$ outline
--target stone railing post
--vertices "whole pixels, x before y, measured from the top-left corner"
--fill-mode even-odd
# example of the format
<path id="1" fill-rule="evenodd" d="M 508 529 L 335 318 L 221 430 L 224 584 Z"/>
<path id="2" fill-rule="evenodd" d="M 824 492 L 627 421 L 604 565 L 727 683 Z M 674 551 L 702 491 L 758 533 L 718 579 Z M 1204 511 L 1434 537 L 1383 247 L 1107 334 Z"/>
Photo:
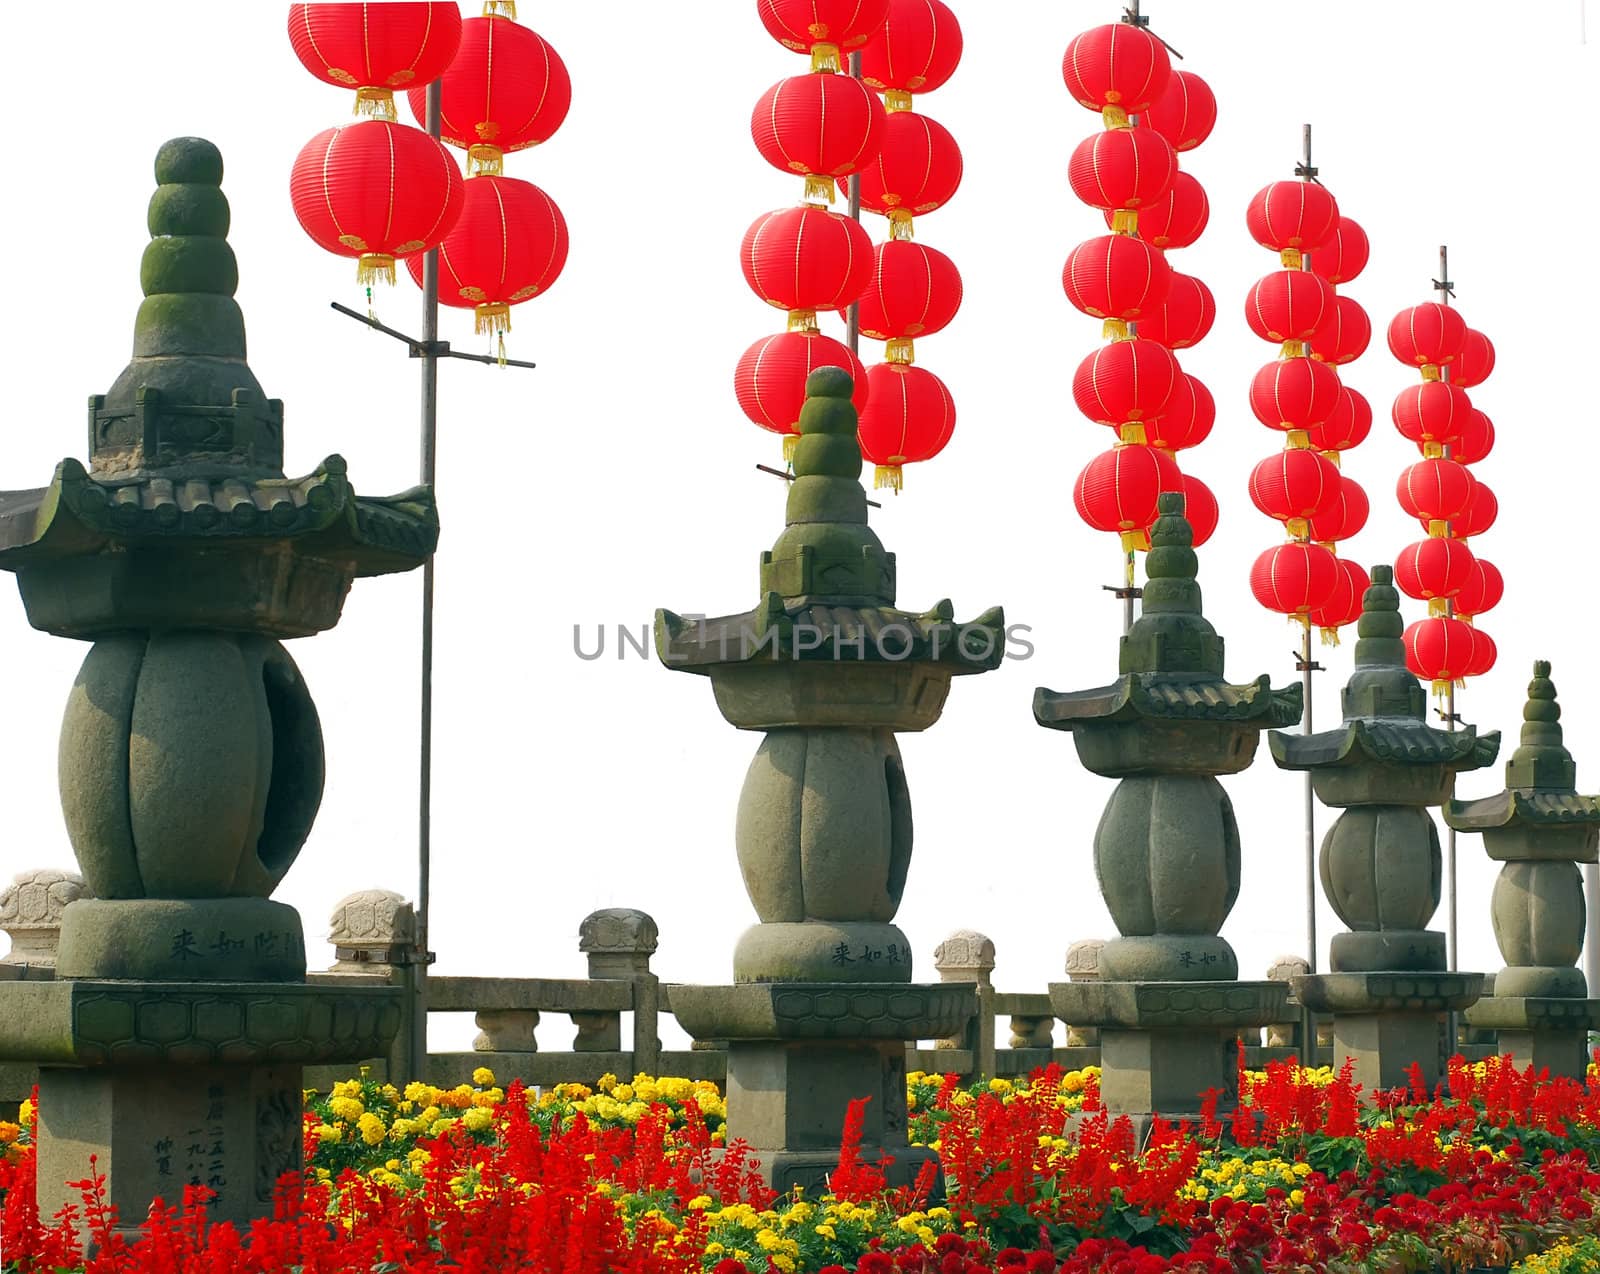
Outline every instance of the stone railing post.
<path id="1" fill-rule="evenodd" d="M 0 929 L 10 936 L 10 949 L 0 960 L 0 965 L 19 966 L 26 970 L 53 971 L 55 966 L 62 914 L 70 903 L 89 895 L 80 876 L 72 872 L 46 868 L 19 872 L 11 884 L 0 890 Z"/>
<path id="2" fill-rule="evenodd" d="M 1303 1023 L 1300 1017 L 1286 1017 L 1284 1021 L 1270 1024 L 1266 1028 L 1265 1044 L 1269 1048 L 1303 1048 Z M 1285 955 L 1277 958 L 1267 969 L 1268 980 L 1289 983 L 1293 977 L 1308 975 L 1311 971 L 1309 961 L 1303 957 L 1292 955 Z M 1291 1008 L 1296 1007 L 1297 1002 L 1291 1000 Z"/>
<path id="3" fill-rule="evenodd" d="M 1101 939 L 1086 939 L 1073 942 L 1066 951 L 1065 969 L 1069 982 L 1096 982 L 1100 981 L 1099 958 L 1101 950 L 1107 943 Z M 1067 1023 L 1066 1047 L 1098 1047 L 1100 1043 L 1100 1028 Z"/>
<path id="4" fill-rule="evenodd" d="M 969 1049 L 972 1059 L 972 1078 L 993 1077 L 995 1073 L 995 1018 L 992 973 L 996 960 L 995 944 L 986 936 L 973 930 L 957 930 L 937 946 L 934 955 L 935 968 L 941 982 L 971 982 L 976 984 L 976 1009 L 961 1035 L 939 1039 L 936 1049 Z"/>
<path id="5" fill-rule="evenodd" d="M 413 1037 L 412 1018 L 427 1011 L 412 981 L 417 972 L 409 960 L 417 937 L 413 904 L 395 891 L 369 888 L 346 896 L 336 904 L 329 921 L 328 942 L 335 947 L 335 962 L 327 969 L 328 974 L 367 978 L 408 988 L 402 1007 L 402 1026 L 384 1057 L 389 1081 L 402 1086 L 411 1080 L 423 1078 L 423 1074 L 408 1075 L 408 1041 Z M 419 1068 L 425 1073 L 425 1058 Z"/>
<path id="6" fill-rule="evenodd" d="M 650 969 L 650 959 L 658 946 L 658 926 L 652 917 L 641 911 L 628 908 L 608 908 L 591 913 L 581 922 L 579 950 L 586 955 L 590 979 L 624 979 L 633 982 L 633 1064 L 635 1072 L 655 1075 L 659 1065 L 660 1049 L 659 1032 L 660 990 L 658 977 Z M 605 1051 L 596 1047 L 593 1018 L 603 1015 L 572 1014 L 579 1035 L 574 1044 L 575 1051 Z M 606 1014 L 617 1039 L 609 1047 L 620 1050 L 620 1021 Z"/>

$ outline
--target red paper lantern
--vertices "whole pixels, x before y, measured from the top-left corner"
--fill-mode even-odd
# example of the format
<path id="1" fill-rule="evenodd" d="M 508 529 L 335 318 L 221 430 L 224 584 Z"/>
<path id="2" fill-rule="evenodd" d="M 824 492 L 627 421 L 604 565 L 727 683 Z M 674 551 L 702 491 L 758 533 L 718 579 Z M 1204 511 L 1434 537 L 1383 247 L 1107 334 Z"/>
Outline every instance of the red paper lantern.
<path id="1" fill-rule="evenodd" d="M 1330 601 L 1340 581 L 1339 561 L 1332 552 L 1319 544 L 1291 541 L 1266 550 L 1253 563 L 1250 574 L 1250 587 L 1257 601 L 1266 608 L 1289 616 L 1298 616 L 1308 623 L 1310 615 Z"/>
<path id="2" fill-rule="evenodd" d="M 846 308 L 859 297 L 873 275 L 873 248 L 870 238 L 857 221 L 814 204 L 803 204 L 765 214 L 750 225 L 741 244 L 740 261 L 744 276 L 752 291 L 768 304 L 783 310 L 803 312 Z"/>
<path id="3" fill-rule="evenodd" d="M 778 170 L 805 175 L 807 197 L 833 199 L 835 178 L 859 171 L 877 158 L 886 116 L 879 98 L 859 81 L 847 75 L 809 74 L 782 79 L 763 94 L 751 116 L 751 135 L 762 156 Z"/>
<path id="4" fill-rule="evenodd" d="M 859 416 L 858 437 L 864 458 L 876 466 L 875 486 L 902 489 L 902 465 L 930 459 L 941 451 L 952 435 L 957 415 L 949 391 L 938 377 L 920 366 L 898 363 L 878 363 L 868 368 L 866 374 L 869 387 L 867 405 Z"/>
<path id="5" fill-rule="evenodd" d="M 1074 504 L 1081 518 L 1092 528 L 1138 538 L 1158 515 L 1158 499 L 1161 492 L 1182 490 L 1182 475 L 1170 454 L 1142 444 L 1121 445 L 1094 458 L 1077 477 L 1074 487 Z"/>
<path id="6" fill-rule="evenodd" d="M 1169 288 L 1165 301 L 1141 318 L 1139 332 L 1140 338 L 1153 341 L 1175 350 L 1189 348 L 1197 344 L 1209 333 L 1215 318 L 1215 303 L 1211 291 L 1200 279 L 1174 271 L 1171 275 Z"/>
<path id="7" fill-rule="evenodd" d="M 1484 382 L 1493 370 L 1495 362 L 1495 350 L 1489 338 L 1481 332 L 1469 328 L 1461 351 L 1450 365 L 1450 382 L 1461 388 L 1471 388 Z"/>
<path id="8" fill-rule="evenodd" d="M 1326 420 L 1308 430 L 1311 446 L 1322 452 L 1341 452 L 1358 446 L 1369 435 L 1373 420 L 1372 410 L 1365 397 L 1355 390 L 1341 385 L 1337 403 Z"/>
<path id="9" fill-rule="evenodd" d="M 888 11 L 888 0 L 758 0 L 758 13 L 763 26 L 784 47 L 796 52 L 811 53 L 820 45 L 833 46 L 833 70 L 841 69 L 837 56 L 862 47 L 882 30 Z"/>
<path id="10" fill-rule="evenodd" d="M 1247 209 L 1246 220 L 1249 233 L 1260 245 L 1280 252 L 1287 249 L 1313 251 L 1333 235 L 1339 220 L 1338 206 L 1333 196 L 1324 186 L 1308 181 L 1280 180 L 1271 183 L 1256 193 Z"/>
<path id="11" fill-rule="evenodd" d="M 1062 72 L 1067 88 L 1075 100 L 1089 109 L 1100 111 L 1112 108 L 1112 119 L 1125 121 L 1126 115 L 1143 113 L 1165 92 L 1172 72 L 1166 47 L 1147 30 L 1130 24 L 1117 23 L 1096 27 L 1080 34 L 1071 41 L 1063 57 Z"/>
<path id="12" fill-rule="evenodd" d="M 1279 342 L 1309 339 L 1335 306 L 1335 296 L 1331 285 L 1310 271 L 1284 269 L 1268 275 L 1254 283 L 1247 295 L 1245 307 L 1246 320 L 1253 332 L 1264 340 Z"/>
<path id="13" fill-rule="evenodd" d="M 1312 540 L 1322 543 L 1336 543 L 1352 538 L 1364 528 L 1370 513 L 1370 502 L 1362 486 L 1352 478 L 1341 474 L 1338 491 L 1321 511 L 1310 518 L 1309 535 Z"/>
<path id="14" fill-rule="evenodd" d="M 1253 468 L 1249 482 L 1249 494 L 1257 509 L 1271 518 L 1286 523 L 1304 523 L 1322 513 L 1340 493 L 1340 473 L 1336 466 L 1315 451 L 1290 448 L 1262 460 Z M 1290 525 L 1289 534 L 1305 535 L 1306 527 Z"/>
<path id="15" fill-rule="evenodd" d="M 1144 208 L 1167 195 L 1179 170 L 1176 153 L 1165 137 L 1149 129 L 1116 128 L 1089 135 L 1076 146 L 1068 162 L 1068 180 L 1074 193 L 1084 204 L 1109 211 Z"/>
<path id="16" fill-rule="evenodd" d="M 1466 506 L 1456 518 L 1452 519 L 1450 531 L 1456 539 L 1463 540 L 1483 535 L 1494 525 L 1498 514 L 1498 499 L 1487 484 L 1480 480 L 1475 480 L 1473 489 Z"/>
<path id="17" fill-rule="evenodd" d="M 1207 387 L 1195 376 L 1185 373 L 1180 375 L 1167 402 L 1158 417 L 1144 421 L 1145 438 L 1149 445 L 1172 452 L 1199 445 L 1210 433 L 1214 425 L 1216 412 L 1214 399 Z"/>
<path id="18" fill-rule="evenodd" d="M 751 345 L 738 362 L 734 374 L 734 389 L 741 408 L 752 422 L 778 434 L 798 437 L 798 418 L 805 399 L 805 380 L 817 367 L 836 366 L 849 371 L 853 379 L 852 401 L 859 415 L 868 403 L 869 384 L 865 366 L 843 343 L 814 331 L 798 330 L 765 337 Z"/>
<path id="19" fill-rule="evenodd" d="M 888 341 L 908 339 L 940 331 L 953 319 L 962 302 L 963 286 L 959 272 L 949 256 L 910 240 L 888 240 L 875 246 L 873 272 L 858 306 L 858 331 L 870 339 Z"/>
<path id="20" fill-rule="evenodd" d="M 1481 409 L 1474 408 L 1470 413 L 1459 437 L 1451 446 L 1452 458 L 1463 464 L 1474 464 L 1486 458 L 1492 450 L 1495 437 L 1494 428 L 1490 419 Z"/>
<path id="21" fill-rule="evenodd" d="M 405 1 L 379 4 L 291 3 L 287 31 L 296 56 L 318 80 L 356 90 L 356 110 L 394 121 L 393 89 L 427 84 L 440 77 L 456 55 L 461 40 L 462 22 L 457 3 Z"/>
<path id="22" fill-rule="evenodd" d="M 1082 312 L 1103 319 L 1138 320 L 1146 310 L 1160 305 L 1166 299 L 1173 272 L 1161 253 L 1140 239 L 1114 234 L 1090 239 L 1071 250 L 1063 270 L 1062 282 L 1069 302 Z"/>
<path id="23" fill-rule="evenodd" d="M 1370 320 L 1363 307 L 1352 298 L 1344 296 L 1334 296 L 1334 305 L 1309 340 L 1311 355 L 1335 366 L 1342 366 L 1360 357 L 1368 347 L 1371 336 Z"/>
<path id="24" fill-rule="evenodd" d="M 1485 558 L 1475 556 L 1473 570 L 1468 580 L 1455 597 L 1455 610 L 1458 616 L 1475 616 L 1489 611 L 1502 600 L 1504 591 L 1503 577 L 1497 568 Z"/>
<path id="25" fill-rule="evenodd" d="M 1435 691 L 1441 693 L 1452 683 L 1472 674 L 1477 643 L 1477 635 L 1473 627 L 1460 620 L 1445 616 L 1435 616 L 1415 622 L 1406 628 L 1402 636 L 1408 669 L 1416 676 L 1434 683 Z"/>
<path id="26" fill-rule="evenodd" d="M 1390 350 L 1400 362 L 1417 367 L 1449 365 L 1462 351 L 1466 342 L 1466 326 L 1458 311 L 1438 302 L 1426 302 L 1400 311 L 1390 323 L 1387 334 Z"/>
<path id="27" fill-rule="evenodd" d="M 1335 286 L 1357 278 L 1368 263 L 1370 252 L 1369 240 L 1361 226 L 1351 218 L 1341 215 L 1333 232 L 1323 243 L 1309 254 L 1309 268 Z"/>
<path id="28" fill-rule="evenodd" d="M 1337 563 L 1340 573 L 1334 591 L 1324 604 L 1310 612 L 1309 621 L 1321 630 L 1325 642 L 1337 643 L 1337 629 L 1358 621 L 1362 612 L 1364 595 L 1371 583 L 1368 573 L 1361 565 L 1347 558 L 1337 558 Z"/>
<path id="29" fill-rule="evenodd" d="M 941 87 L 955 71 L 963 52 L 963 39 L 957 17 L 942 0 L 889 0 L 887 18 L 877 38 L 869 41 L 861 52 L 861 76 L 868 85 L 883 92 L 928 93 Z"/>
<path id="30" fill-rule="evenodd" d="M 1250 405 L 1258 420 L 1269 428 L 1286 431 L 1308 431 L 1328 420 L 1338 404 L 1341 386 L 1337 374 L 1327 365 L 1306 356 L 1277 360 L 1260 368 L 1253 378 L 1249 390 Z"/>
<path id="31" fill-rule="evenodd" d="M 1424 381 L 1402 390 L 1395 398 L 1392 409 L 1393 422 L 1402 436 L 1419 445 L 1436 444 L 1449 444 L 1459 437 L 1474 409 L 1466 392 L 1453 384 L 1440 381 Z"/>
<path id="32" fill-rule="evenodd" d="M 468 169 L 492 173 L 501 171 L 501 155 L 539 145 L 555 133 L 567 116 L 571 97 L 570 77 L 562 60 L 550 44 L 532 30 L 502 15 L 464 19 L 459 50 L 440 80 L 442 139 L 468 151 Z M 425 89 L 415 88 L 408 91 L 409 108 L 420 123 L 426 119 Z"/>
<path id="33" fill-rule="evenodd" d="M 1164 92 L 1140 115 L 1139 126 L 1152 129 L 1162 134 L 1178 152 L 1190 151 L 1205 141 L 1214 127 L 1217 114 L 1216 99 L 1208 84 L 1197 74 L 1173 69 Z"/>
<path id="34" fill-rule="evenodd" d="M 1214 533 L 1220 518 L 1220 509 L 1217 499 L 1209 487 L 1198 478 L 1184 473 L 1182 477 L 1182 487 L 1185 497 L 1184 516 L 1189 523 L 1193 534 L 1192 547 L 1198 548 L 1208 541 Z"/>
<path id="35" fill-rule="evenodd" d="M 1419 600 L 1447 599 L 1456 595 L 1470 580 L 1473 574 L 1474 556 L 1465 544 L 1449 538 L 1430 537 L 1409 545 L 1401 551 L 1395 562 L 1395 584 L 1408 595 Z"/>
<path id="36" fill-rule="evenodd" d="M 1458 516 L 1466 508 L 1476 481 L 1464 466 L 1453 460 L 1441 458 L 1426 458 L 1403 470 L 1397 484 L 1397 499 L 1408 515 L 1425 522 L 1447 522 Z"/>
<path id="37" fill-rule="evenodd" d="M 453 229 L 439 246 L 439 301 L 445 305 L 474 309 L 476 332 L 502 332 L 511 330 L 510 307 L 544 293 L 561 273 L 568 253 L 567 225 L 556 203 L 541 189 L 529 182 L 501 176 L 478 175 L 466 182 L 462 211 Z M 413 279 L 421 286 L 423 258 L 419 255 L 405 259 Z"/>
<path id="38" fill-rule="evenodd" d="M 369 120 L 320 132 L 298 153 L 290 178 L 291 201 L 300 224 L 318 245 L 335 254 L 358 258 L 358 280 L 369 284 L 380 279 L 394 282 L 394 260 L 423 252 L 439 244 L 454 226 L 464 204 L 464 183 L 457 165 L 443 146 L 420 130 L 380 120 Z"/>
<path id="39" fill-rule="evenodd" d="M 1116 428 L 1128 423 L 1145 421 L 1162 413 L 1175 387 L 1183 375 L 1174 355 L 1165 347 L 1142 338 L 1114 341 L 1091 352 L 1079 365 L 1073 377 L 1072 393 L 1079 410 L 1092 421 Z"/>
<path id="40" fill-rule="evenodd" d="M 1137 229 L 1140 238 L 1163 250 L 1191 246 L 1202 234 L 1209 220 L 1209 203 L 1203 187 L 1192 175 L 1178 170 L 1168 192 L 1138 212 Z M 1115 228 L 1115 213 L 1106 213 L 1107 224 Z"/>
<path id="41" fill-rule="evenodd" d="M 937 121 L 911 111 L 895 111 L 886 116 L 880 151 L 857 176 L 863 208 L 890 217 L 892 234 L 899 236 L 913 216 L 930 213 L 949 201 L 959 187 L 963 172 L 962 156 L 953 135 Z"/>

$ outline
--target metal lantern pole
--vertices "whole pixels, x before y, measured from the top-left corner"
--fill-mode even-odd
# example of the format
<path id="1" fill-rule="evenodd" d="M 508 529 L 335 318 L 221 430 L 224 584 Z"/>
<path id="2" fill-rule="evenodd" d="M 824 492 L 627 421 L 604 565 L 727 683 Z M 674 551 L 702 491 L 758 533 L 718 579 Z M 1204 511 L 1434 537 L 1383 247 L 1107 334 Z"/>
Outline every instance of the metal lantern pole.
<path id="1" fill-rule="evenodd" d="M 847 345 L 852 354 L 857 354 L 859 347 L 859 299 L 850 304 L 847 317 Z M 860 176 L 858 172 L 850 178 L 848 205 L 848 216 L 859 223 L 860 219 Z M 850 76 L 858 80 L 861 78 L 861 53 L 857 51 L 849 55 L 848 68 Z"/>
<path id="2" fill-rule="evenodd" d="M 1318 967 L 1316 906 L 1317 890 L 1315 823 L 1315 801 L 1310 770 L 1305 773 L 1304 794 L 1304 867 L 1307 958 L 1310 972 L 1315 973 Z M 1308 614 L 1304 622 L 1296 668 L 1302 674 L 1303 699 L 1302 734 L 1313 734 L 1314 673 L 1323 667 L 1312 658 L 1311 626 Z M 1312 165 L 1312 124 L 1305 123 L 1302 132 L 1303 158 L 1294 173 L 1304 182 L 1314 182 L 1318 170 Z M 1303 1049 L 1309 1056 L 1316 1043 L 1308 1012 Z M 1302 257 L 1301 269 L 1309 268 Z"/>
<path id="3" fill-rule="evenodd" d="M 1448 884 L 1447 937 L 1447 968 L 1453 972 L 1458 969 L 1458 914 L 1457 839 L 1454 827 L 1446 827 L 1446 853 Z M 1439 278 L 1433 281 L 1433 287 L 1439 295 L 1441 303 L 1448 307 L 1453 296 L 1453 284 L 1449 277 L 1447 245 L 1441 245 L 1439 249 Z M 1446 691 L 1444 714 L 1447 732 L 1455 733 L 1458 719 L 1456 710 L 1455 683 L 1452 678 Z M 1450 378 L 1450 368 L 1446 365 L 1440 368 L 1440 379 L 1446 383 Z M 1454 599 L 1447 599 L 1446 615 L 1453 618 L 1455 611 Z M 1452 448 L 1447 444 L 1444 448 L 1444 458 L 1450 458 Z M 1451 1041 L 1453 1047 L 1455 1037 L 1452 1030 Z"/>

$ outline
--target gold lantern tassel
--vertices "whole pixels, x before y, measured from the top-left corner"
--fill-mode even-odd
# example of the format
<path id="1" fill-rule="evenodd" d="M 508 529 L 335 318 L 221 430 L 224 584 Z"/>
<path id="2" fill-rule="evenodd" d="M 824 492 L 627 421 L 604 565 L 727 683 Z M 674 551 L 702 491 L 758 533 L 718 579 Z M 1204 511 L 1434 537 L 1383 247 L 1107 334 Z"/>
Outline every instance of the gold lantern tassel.
<path id="1" fill-rule="evenodd" d="M 396 278 L 394 256 L 382 253 L 362 253 L 358 259 L 357 283 L 369 287 L 380 282 L 393 286 Z"/>
<path id="2" fill-rule="evenodd" d="M 1116 234 L 1127 235 L 1133 235 L 1137 233 L 1138 225 L 1138 209 L 1124 209 L 1113 210 L 1111 230 Z"/>
<path id="3" fill-rule="evenodd" d="M 1445 538 L 1449 536 L 1449 522 L 1444 520 L 1430 520 L 1427 525 L 1428 534 L 1430 538 Z"/>
<path id="4" fill-rule="evenodd" d="M 1124 129 L 1130 127 L 1130 123 L 1127 111 L 1120 106 L 1112 104 L 1108 104 L 1101 109 L 1102 119 L 1105 128 L 1109 130 L 1116 129 Z"/>
<path id="5" fill-rule="evenodd" d="M 874 489 L 890 488 L 894 490 L 897 495 L 903 488 L 903 479 L 902 466 L 898 463 L 876 465 L 875 470 Z"/>
<path id="6" fill-rule="evenodd" d="M 1291 614 L 1287 617 L 1290 623 L 1298 628 L 1304 633 L 1308 634 L 1311 624 L 1308 612 Z"/>
<path id="7" fill-rule="evenodd" d="M 837 44 L 822 42 L 812 45 L 810 57 L 812 73 L 837 73 L 841 71 L 840 50 Z"/>
<path id="8" fill-rule="evenodd" d="M 808 309 L 788 310 L 786 330 L 790 332 L 819 332 L 816 310 Z"/>
<path id="9" fill-rule="evenodd" d="M 884 92 L 884 104 L 886 112 L 893 113 L 912 110 L 912 95 L 910 91 L 899 89 L 889 89 Z"/>
<path id="10" fill-rule="evenodd" d="M 1434 364 L 1428 363 L 1421 366 L 1421 371 L 1422 379 L 1429 382 L 1441 380 L 1441 371 L 1439 366 Z"/>
<path id="11" fill-rule="evenodd" d="M 885 344 L 885 361 L 891 363 L 912 364 L 915 360 L 914 340 L 908 337 L 899 337 L 888 340 Z"/>
<path id="12" fill-rule="evenodd" d="M 510 309 L 508 304 L 501 302 L 478 304 L 474 309 L 475 334 L 503 333 L 511 330 Z"/>
<path id="13" fill-rule="evenodd" d="M 782 439 L 782 453 L 786 467 L 792 468 L 797 447 L 801 436 L 797 433 L 785 433 Z"/>
<path id="14" fill-rule="evenodd" d="M 356 91 L 352 113 L 388 122 L 397 122 L 398 117 L 391 89 L 377 86 L 361 86 Z"/>
<path id="15" fill-rule="evenodd" d="M 1280 349 L 1280 357 L 1286 359 L 1306 356 L 1307 351 L 1307 343 L 1300 340 L 1290 340 L 1282 343 Z"/>
<path id="16" fill-rule="evenodd" d="M 1437 699 L 1444 700 L 1450 692 L 1453 684 L 1451 680 L 1447 679 L 1432 681 L 1432 690 Z"/>
<path id="17" fill-rule="evenodd" d="M 1302 254 L 1298 248 L 1291 247 L 1280 250 L 1280 261 L 1283 268 L 1290 270 L 1300 270 L 1304 268 Z"/>
<path id="18" fill-rule="evenodd" d="M 503 151 L 498 147 L 483 143 L 472 144 L 468 149 L 467 175 L 471 177 L 481 175 L 503 175 Z"/>
<path id="19" fill-rule="evenodd" d="M 890 238 L 898 240 L 909 240 L 914 239 L 913 214 L 909 209 L 899 208 L 892 208 L 888 214 Z"/>
<path id="20" fill-rule="evenodd" d="M 1121 424 L 1118 429 L 1119 441 L 1124 444 L 1135 444 L 1142 445 L 1147 444 L 1147 437 L 1144 422 L 1132 421 Z"/>
<path id="21" fill-rule="evenodd" d="M 835 179 L 830 176 L 812 173 L 805 176 L 802 196 L 804 201 L 821 205 L 831 205 L 835 200 L 837 191 Z"/>
<path id="22" fill-rule="evenodd" d="M 1443 444 L 1435 442 L 1428 442 L 1423 444 L 1422 453 L 1425 458 L 1443 458 L 1445 454 L 1445 448 Z"/>
<path id="23" fill-rule="evenodd" d="M 1297 429 L 1286 430 L 1286 438 L 1285 449 L 1304 450 L 1312 448 L 1309 431 Z"/>
<path id="24" fill-rule="evenodd" d="M 1342 468 L 1342 453 L 1337 450 L 1322 451 L 1320 454 L 1337 468 Z"/>
<path id="25" fill-rule="evenodd" d="M 1144 551 L 1148 551 L 1150 546 L 1147 532 L 1142 529 L 1119 532 L 1124 552 L 1129 553 Z"/>
<path id="26" fill-rule="evenodd" d="M 1319 629 L 1322 646 L 1335 647 L 1342 645 L 1338 627 L 1323 627 Z"/>
<path id="27" fill-rule="evenodd" d="M 1103 321 L 1102 328 L 1102 339 L 1116 341 L 1129 339 L 1129 329 L 1126 321 L 1116 318 L 1108 318 Z"/>
<path id="28" fill-rule="evenodd" d="M 1309 534 L 1309 523 L 1307 519 L 1301 518 L 1289 518 L 1284 523 L 1285 531 L 1289 537 L 1299 542 L 1307 541 Z"/>
<path id="29" fill-rule="evenodd" d="M 485 0 L 482 12 L 482 16 L 486 17 L 501 16 L 514 21 L 516 17 L 516 5 L 515 0 Z"/>
<path id="30" fill-rule="evenodd" d="M 1428 598 L 1428 617 L 1443 617 L 1449 614 L 1449 600 L 1441 597 Z"/>

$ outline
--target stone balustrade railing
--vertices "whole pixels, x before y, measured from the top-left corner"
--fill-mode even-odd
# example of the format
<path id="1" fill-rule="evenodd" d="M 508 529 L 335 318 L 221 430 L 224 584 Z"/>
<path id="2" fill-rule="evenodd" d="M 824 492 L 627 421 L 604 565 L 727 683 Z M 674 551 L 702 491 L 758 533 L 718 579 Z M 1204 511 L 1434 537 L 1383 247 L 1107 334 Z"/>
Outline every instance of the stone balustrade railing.
<path id="1" fill-rule="evenodd" d="M 660 1019 L 672 1013 L 672 985 L 662 983 L 650 964 L 658 946 L 657 925 L 644 911 L 608 908 L 588 915 L 580 925 L 578 948 L 587 965 L 585 977 L 429 976 L 425 982 L 428 1013 L 473 1013 L 478 1032 L 469 1052 L 429 1052 L 425 1080 L 452 1087 L 481 1065 L 491 1068 L 500 1081 L 545 1086 L 564 1081 L 592 1084 L 606 1072 L 625 1077 L 641 1072 L 724 1081 L 727 1060 L 718 1040 L 696 1040 L 690 1049 L 663 1049 Z M 982 933 L 960 929 L 935 948 L 934 966 L 940 981 L 974 983 L 978 1006 L 959 1034 L 908 1048 L 907 1069 L 974 1077 L 1016 1077 L 1053 1062 L 1071 1070 L 1099 1063 L 1098 1039 L 1093 1029 L 1060 1024 L 1046 992 L 1001 992 L 993 986 L 996 944 Z M 333 912 L 329 935 L 337 959 L 328 969 L 310 974 L 309 980 L 327 985 L 350 978 L 402 981 L 416 929 L 411 904 L 391 891 L 369 890 L 344 898 Z M 11 950 L 0 958 L 0 980 L 54 977 L 54 937 L 67 904 L 84 895 L 82 882 L 72 873 L 43 870 L 24 873 L 0 892 L 0 929 L 11 936 Z M 1247 1059 L 1256 1066 L 1268 1059 L 1301 1056 L 1302 1020 L 1267 1027 L 1264 1040 L 1245 1038 Z M 0 1064 L 0 1118 L 32 1089 L 32 1067 Z M 1072 982 L 1097 980 L 1099 940 L 1073 942 L 1064 969 Z M 541 1048 L 535 1032 L 549 1017 L 567 1017 L 574 1029 L 570 1048 L 552 1051 Z M 306 1085 L 324 1088 L 353 1071 L 350 1066 L 306 1068 Z M 390 1056 L 370 1059 L 372 1074 L 399 1079 L 404 1073 L 400 1043 Z M 1469 1056 L 1485 1056 L 1496 1047 L 1492 1032 L 1473 1030 L 1459 1046 Z M 1267 977 L 1281 981 L 1306 971 L 1305 960 L 1286 956 L 1272 965 Z M 1333 1060 L 1325 1022 L 1319 1021 L 1313 1060 L 1325 1065 Z"/>

